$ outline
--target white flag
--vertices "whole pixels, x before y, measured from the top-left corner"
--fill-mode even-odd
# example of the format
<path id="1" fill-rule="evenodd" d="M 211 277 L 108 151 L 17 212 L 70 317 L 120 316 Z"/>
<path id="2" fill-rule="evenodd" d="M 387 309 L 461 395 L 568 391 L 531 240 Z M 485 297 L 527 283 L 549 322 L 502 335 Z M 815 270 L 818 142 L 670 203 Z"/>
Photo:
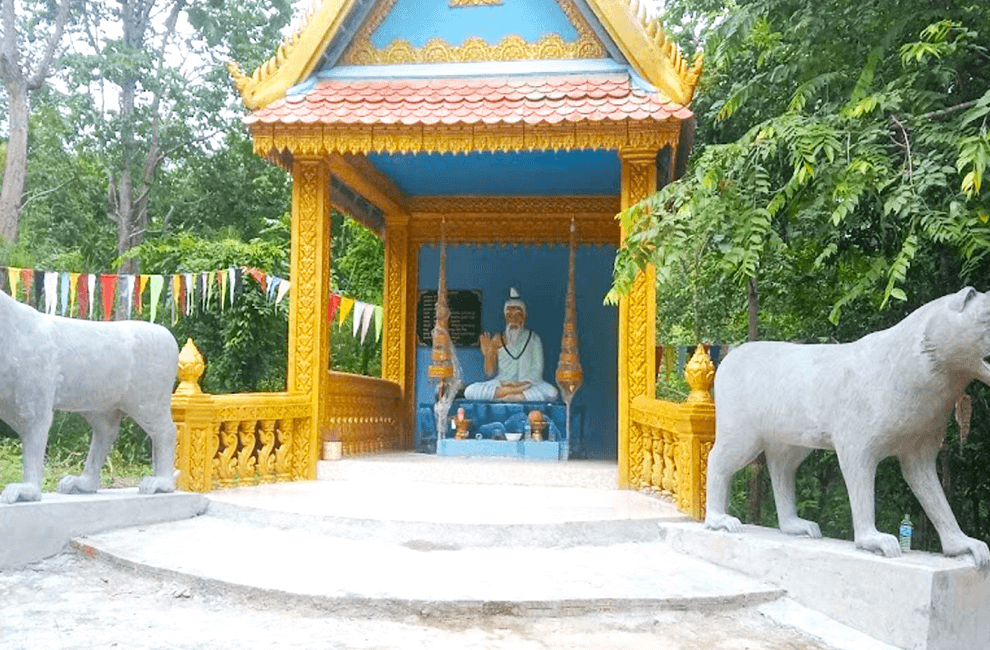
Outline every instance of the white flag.
<path id="1" fill-rule="evenodd" d="M 58 273 L 53 271 L 46 271 L 44 274 L 45 312 L 50 315 L 54 315 L 56 310 L 57 302 L 57 295 Z"/>

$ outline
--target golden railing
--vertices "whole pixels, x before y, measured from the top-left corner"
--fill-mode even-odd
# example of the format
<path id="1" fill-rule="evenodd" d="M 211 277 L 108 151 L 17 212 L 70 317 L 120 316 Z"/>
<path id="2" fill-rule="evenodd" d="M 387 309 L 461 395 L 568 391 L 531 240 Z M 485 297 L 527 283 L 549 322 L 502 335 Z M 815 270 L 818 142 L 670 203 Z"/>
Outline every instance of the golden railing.
<path id="1" fill-rule="evenodd" d="M 203 492 L 236 486 L 310 479 L 315 476 L 316 448 L 322 437 L 314 432 L 313 401 L 307 394 L 265 393 L 213 395 L 203 393 L 197 384 L 204 368 L 202 357 L 190 339 L 180 354 L 179 365 L 180 384 L 172 397 L 172 415 L 177 427 L 176 466 L 179 472 L 177 486 L 183 490 Z M 329 372 L 327 420 L 320 433 L 335 433 L 342 445 L 344 455 L 356 455 L 398 448 L 401 389 L 395 382 L 348 374 Z"/>
<path id="2" fill-rule="evenodd" d="M 400 436 L 401 388 L 397 383 L 382 379 L 344 373 L 330 372 L 328 415 L 328 430 L 339 433 L 344 456 L 375 453 L 400 448 Z"/>
<path id="3" fill-rule="evenodd" d="M 710 391 L 714 378 L 714 366 L 704 347 L 700 344 L 685 369 L 685 376 L 692 390 L 685 402 L 675 403 L 640 396 L 633 400 L 630 416 L 630 472 L 633 485 L 639 488 L 653 488 L 673 495 L 680 510 L 698 521 L 705 515 L 705 492 L 707 460 L 715 438 L 715 416 L 714 403 Z"/>

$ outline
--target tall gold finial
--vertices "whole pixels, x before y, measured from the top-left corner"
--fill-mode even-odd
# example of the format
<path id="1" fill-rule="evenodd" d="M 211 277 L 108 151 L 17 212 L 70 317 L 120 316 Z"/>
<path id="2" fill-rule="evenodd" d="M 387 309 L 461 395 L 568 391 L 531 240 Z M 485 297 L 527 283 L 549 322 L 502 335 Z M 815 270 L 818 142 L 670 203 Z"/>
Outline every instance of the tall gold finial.
<path id="1" fill-rule="evenodd" d="M 581 386 L 583 382 L 583 372 L 580 362 L 577 332 L 576 311 L 576 285 L 575 281 L 576 259 L 576 224 L 572 216 L 570 228 L 568 283 L 565 316 L 558 367 L 556 373 L 556 380 L 561 392 L 563 400 L 568 403 L 574 394 Z"/>
<path id="2" fill-rule="evenodd" d="M 454 370 L 450 352 L 452 348 L 448 327 L 450 312 L 448 304 L 446 280 L 446 258 L 445 217 L 441 222 L 440 258 L 437 299 L 435 305 L 435 313 L 434 326 L 432 332 L 432 342 L 431 363 L 428 369 L 428 378 L 439 380 L 438 392 L 443 392 L 443 383 L 453 377 Z"/>

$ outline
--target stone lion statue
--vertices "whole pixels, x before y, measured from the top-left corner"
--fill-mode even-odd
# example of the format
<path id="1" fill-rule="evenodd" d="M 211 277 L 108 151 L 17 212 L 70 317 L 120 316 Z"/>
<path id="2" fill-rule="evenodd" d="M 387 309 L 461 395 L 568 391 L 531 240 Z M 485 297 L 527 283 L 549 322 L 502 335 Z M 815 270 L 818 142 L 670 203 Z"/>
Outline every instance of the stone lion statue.
<path id="1" fill-rule="evenodd" d="M 142 493 L 175 491 L 174 461 L 176 429 L 171 416 L 171 394 L 177 367 L 178 348 L 172 334 L 161 326 L 135 321 L 99 323 L 44 315 L 0 291 L 0 418 L 18 433 L 23 445 L 23 482 L 8 484 L 0 495 L 0 503 L 40 500 L 45 450 L 54 410 L 80 413 L 92 427 L 92 439 L 82 475 L 62 477 L 57 490 L 62 493 L 93 493 L 100 487 L 100 471 L 117 436 L 122 417 L 130 416 L 152 439 L 154 476 L 143 478 L 138 490 Z"/>
<path id="2" fill-rule="evenodd" d="M 971 553 L 978 567 L 990 564 L 988 545 L 963 533 L 951 511 L 936 473 L 936 459 L 953 406 L 973 379 L 990 384 L 990 295 L 967 288 L 922 306 L 894 326 L 851 343 L 835 345 L 804 345 L 775 342 L 749 342 L 732 351 L 723 361 L 715 378 L 716 440 L 708 461 L 706 528 L 740 531 L 740 521 L 726 513 L 727 488 L 734 473 L 765 452 L 781 530 L 786 533 L 821 537 L 818 524 L 797 517 L 795 499 L 796 470 L 812 449 L 834 448 L 849 493 L 856 546 L 892 557 L 901 555 L 897 537 L 877 531 L 875 523 L 875 472 L 879 462 L 890 455 L 898 457 L 904 477 L 939 533 L 943 552 L 948 555 Z"/>

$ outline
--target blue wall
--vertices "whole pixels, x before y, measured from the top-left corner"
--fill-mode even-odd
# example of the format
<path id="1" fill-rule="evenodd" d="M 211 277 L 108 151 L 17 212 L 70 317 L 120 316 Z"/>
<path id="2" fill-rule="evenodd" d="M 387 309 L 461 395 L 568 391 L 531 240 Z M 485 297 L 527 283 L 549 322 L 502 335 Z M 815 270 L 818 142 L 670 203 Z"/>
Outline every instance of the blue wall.
<path id="1" fill-rule="evenodd" d="M 394 154 L 372 153 L 367 157 L 378 169 L 388 176 L 409 196 L 432 196 L 436 195 L 467 196 L 491 195 L 502 196 L 563 195 L 619 195 L 621 186 L 621 166 L 617 152 L 610 150 L 566 151 L 474 152 L 465 155 L 443 154 Z"/>
<path id="2" fill-rule="evenodd" d="M 511 34 L 520 36 L 527 42 L 536 42 L 549 33 L 557 33 L 566 43 L 577 40 L 577 31 L 554 0 L 503 0 L 503 5 L 487 6 L 449 7 L 449 0 L 397 0 L 390 13 L 372 35 L 371 40 L 373 46 L 380 49 L 387 47 L 393 40 L 401 38 L 410 41 L 413 47 L 421 47 L 432 38 L 439 38 L 451 45 L 461 45 L 468 38 L 474 36 L 480 37 L 493 46 Z"/>
<path id="3" fill-rule="evenodd" d="M 565 311 L 568 253 L 567 246 L 474 246 L 458 245 L 447 248 L 447 281 L 449 289 L 480 289 L 482 293 L 482 326 L 485 331 L 494 332 L 504 328 L 503 307 L 510 286 L 517 286 L 527 306 L 527 325 L 541 336 L 546 357 L 544 379 L 554 385 Z M 610 285 L 615 247 L 580 246 L 577 253 L 578 323 L 581 362 L 584 370 L 584 384 L 575 396 L 574 404 L 585 406 L 585 452 L 588 457 L 615 459 L 617 454 L 617 309 L 603 305 L 602 300 Z M 419 258 L 419 289 L 436 289 L 439 269 L 439 247 L 422 246 Z M 421 345 L 417 351 L 417 402 L 433 404 L 435 390 L 426 377 L 431 350 Z M 482 356 L 478 347 L 457 348 L 465 382 L 485 380 Z"/>

